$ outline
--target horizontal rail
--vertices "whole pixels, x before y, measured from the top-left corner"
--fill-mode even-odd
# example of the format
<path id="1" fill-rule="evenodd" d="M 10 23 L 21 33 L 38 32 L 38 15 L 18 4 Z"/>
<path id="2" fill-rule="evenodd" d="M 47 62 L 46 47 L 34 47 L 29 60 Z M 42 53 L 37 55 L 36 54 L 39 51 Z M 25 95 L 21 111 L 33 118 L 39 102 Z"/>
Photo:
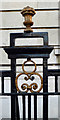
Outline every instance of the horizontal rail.
<path id="1" fill-rule="evenodd" d="M 60 76 L 60 69 L 56 69 L 54 70 L 48 70 L 48 76 Z"/>
<path id="2" fill-rule="evenodd" d="M 10 64 L 0 64 L 0 67 L 10 67 L 12 65 Z M 60 62 L 59 64 L 51 63 L 53 64 L 46 64 L 49 66 L 60 66 Z M 34 66 L 34 64 L 25 64 L 25 66 Z M 35 64 L 38 66 L 43 66 L 43 64 Z M 21 64 L 16 64 L 16 66 L 20 66 L 19 67 L 23 65 Z"/>
<path id="3" fill-rule="evenodd" d="M 53 27 L 55 26 L 51 27 L 47 27 L 44 26 L 40 27 L 30 27 L 33 29 L 60 29 L 60 27 L 59 26 Z M 0 28 L 0 30 L 22 30 L 26 28 L 24 27 L 17 27 L 19 28 L 15 27 L 9 27 L 7 28 Z"/>
<path id="4" fill-rule="evenodd" d="M 59 11 L 60 9 L 58 8 L 52 8 L 46 9 L 47 8 L 43 9 L 35 9 L 35 11 Z M 7 9 L 5 10 L 0 10 L 0 12 L 21 12 L 22 9 Z"/>
<path id="5" fill-rule="evenodd" d="M 0 96 L 3 96 L 1 95 L 6 96 L 14 96 L 12 95 L 16 96 L 27 95 L 60 95 L 60 92 L 55 92 L 45 93 L 47 92 L 43 93 L 34 92 L 36 93 L 32 92 L 34 93 L 29 93 L 23 92 L 21 93 L 0 93 Z"/>
<path id="6" fill-rule="evenodd" d="M 47 75 L 50 76 L 60 76 L 60 69 L 50 70 L 52 69 L 48 70 Z M 12 71 L 11 70 L 7 71 L 8 70 L 2 71 L 4 70 L 0 71 L 0 77 L 11 77 L 12 73 Z M 31 66 L 31 65 L 30 64 L 30 66 Z"/>
<path id="7" fill-rule="evenodd" d="M 14 46 L 17 47 L 42 47 L 44 45 L 38 45 L 40 46 L 36 45 L 37 46 L 33 45 L 35 46 Z M 47 45 L 50 46 L 54 47 L 54 49 L 60 49 L 60 48 L 57 47 L 60 47 L 60 45 Z M 0 46 L 0 48 L 6 48 L 11 46 L 6 46 L 8 45 L 4 46 Z M 56 47 L 58 48 L 55 48 Z"/>
<path id="8" fill-rule="evenodd" d="M 4 70 L 0 71 L 0 77 L 11 77 L 11 73 L 12 75 L 11 71 L 5 70 L 6 71 L 2 71 Z"/>

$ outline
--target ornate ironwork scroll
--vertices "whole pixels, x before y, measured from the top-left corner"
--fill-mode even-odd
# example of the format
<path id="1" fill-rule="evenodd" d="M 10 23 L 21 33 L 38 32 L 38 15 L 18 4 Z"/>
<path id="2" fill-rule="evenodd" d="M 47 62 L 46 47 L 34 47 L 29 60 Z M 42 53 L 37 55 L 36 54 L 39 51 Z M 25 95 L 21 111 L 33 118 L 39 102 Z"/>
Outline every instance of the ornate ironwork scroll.
<path id="1" fill-rule="evenodd" d="M 41 80 L 41 84 L 38 90 L 37 91 L 38 85 L 38 84 L 34 82 L 35 83 L 31 83 L 29 86 L 27 83 L 23 83 L 21 86 L 21 88 L 24 92 L 28 92 L 30 89 L 30 92 L 40 92 L 42 90 L 43 86 L 43 79 L 41 75 L 34 71 L 36 71 L 36 63 L 30 59 L 29 59 L 23 63 L 22 66 L 23 73 L 18 74 L 15 80 L 16 88 L 18 92 L 23 92 L 19 89 L 18 84 L 18 78 L 22 75 L 27 75 L 27 77 L 24 77 L 24 80 L 28 81 L 30 79 L 32 81 L 34 81 L 35 77 L 32 75 L 36 75 L 39 76 L 40 80 Z M 31 72 L 29 72 L 25 71 L 24 67 L 27 62 L 32 62 L 33 63 L 35 67 L 33 71 Z"/>

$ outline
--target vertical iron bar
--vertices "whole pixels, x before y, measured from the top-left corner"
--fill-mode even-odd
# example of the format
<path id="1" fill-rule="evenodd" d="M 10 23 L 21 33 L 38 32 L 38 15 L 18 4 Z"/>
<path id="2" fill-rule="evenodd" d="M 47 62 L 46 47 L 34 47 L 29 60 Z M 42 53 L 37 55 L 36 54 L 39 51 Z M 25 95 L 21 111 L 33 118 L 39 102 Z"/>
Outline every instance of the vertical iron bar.
<path id="1" fill-rule="evenodd" d="M 19 120 L 19 111 L 18 100 L 17 96 L 11 96 L 11 120 Z M 17 93 L 15 84 L 16 70 L 16 59 L 11 59 L 11 68 L 12 72 L 11 81 L 11 91 L 12 93 L 16 93 L 16 91 Z"/>
<path id="2" fill-rule="evenodd" d="M 23 95 L 23 120 L 25 120 L 25 113 L 26 115 L 25 108 L 25 95 Z"/>
<path id="3" fill-rule="evenodd" d="M 16 104 L 17 116 L 17 120 L 20 120 L 19 108 L 18 99 L 18 97 L 16 97 Z"/>
<path id="4" fill-rule="evenodd" d="M 19 120 L 20 116 L 19 115 L 19 111 L 18 100 L 17 96 L 11 96 L 11 120 Z M 11 59 L 11 69 L 12 73 L 11 78 L 11 93 L 16 93 L 17 92 L 15 84 L 16 72 L 16 59 Z M 15 45 L 15 40 L 13 36 L 12 35 L 11 33 L 10 35 L 10 47 L 14 47 Z"/>
<path id="5" fill-rule="evenodd" d="M 48 84 L 47 71 L 47 58 L 43 58 L 43 92 L 48 92 Z M 43 95 L 43 120 L 48 120 L 48 96 L 47 95 Z"/>
<path id="6" fill-rule="evenodd" d="M 28 95 L 28 120 L 31 120 L 31 95 Z"/>
<path id="7" fill-rule="evenodd" d="M 34 95 L 34 120 L 37 120 L 37 95 Z"/>
<path id="8" fill-rule="evenodd" d="M 44 36 L 44 41 L 43 39 L 44 43 L 44 46 L 48 46 L 48 33 L 46 31 L 46 34 Z"/>
<path id="9" fill-rule="evenodd" d="M 58 92 L 58 80 L 56 75 L 55 78 L 55 92 Z"/>
<path id="10" fill-rule="evenodd" d="M 16 59 L 11 59 L 11 69 L 12 73 L 11 78 L 11 93 L 16 93 L 15 81 L 16 73 Z M 16 96 L 11 96 L 11 120 L 16 120 L 17 117 L 16 112 Z M 10 47 L 14 47 L 15 45 L 15 40 L 14 40 L 12 35 L 10 33 Z"/>
<path id="11" fill-rule="evenodd" d="M 16 59 L 11 59 L 11 69 L 12 73 L 11 78 L 11 93 L 16 93 L 15 81 L 16 73 Z M 16 105 L 16 96 L 11 96 L 11 120 L 17 120 Z"/>
<path id="12" fill-rule="evenodd" d="M 2 87 L 2 93 L 4 93 L 4 77 L 1 77 Z"/>

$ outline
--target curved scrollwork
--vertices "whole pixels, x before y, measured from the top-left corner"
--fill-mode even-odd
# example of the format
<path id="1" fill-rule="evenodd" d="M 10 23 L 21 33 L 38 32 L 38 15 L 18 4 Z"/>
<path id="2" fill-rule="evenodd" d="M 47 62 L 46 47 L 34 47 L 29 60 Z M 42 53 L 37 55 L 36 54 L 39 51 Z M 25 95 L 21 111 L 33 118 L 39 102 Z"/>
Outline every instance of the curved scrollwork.
<path id="1" fill-rule="evenodd" d="M 36 70 L 36 66 L 35 62 L 31 60 L 28 60 L 24 62 L 22 66 L 23 72 L 23 73 L 18 74 L 15 81 L 16 85 L 16 87 L 17 91 L 21 92 L 21 91 L 18 86 L 18 78 L 22 75 L 27 75 L 27 77 L 24 77 L 24 81 L 25 79 L 26 81 L 30 79 L 32 82 L 35 78 L 35 77 L 31 75 L 35 75 L 39 76 L 39 77 L 41 81 L 41 85 L 37 91 L 38 86 L 38 84 L 36 83 L 31 83 L 29 86 L 27 83 L 23 83 L 21 86 L 21 88 L 24 92 L 28 92 L 30 89 L 30 92 L 36 92 L 40 92 L 43 87 L 43 79 L 41 75 L 35 72 Z M 32 62 L 34 64 L 35 68 L 32 72 L 26 72 L 24 68 L 24 67 L 27 62 Z M 35 90 L 36 90 L 36 91 L 35 91 Z"/>
<path id="2" fill-rule="evenodd" d="M 31 73 L 36 71 L 36 66 L 35 62 L 31 60 L 28 60 L 24 62 L 22 66 L 22 69 L 25 74 L 33 74 Z M 34 64 L 35 68 L 32 72 L 29 73 L 25 71 L 24 67 L 27 62 L 32 62 Z"/>
<path id="3" fill-rule="evenodd" d="M 38 87 L 39 86 L 35 83 L 33 83 L 29 85 L 25 83 L 21 85 L 22 90 L 27 90 L 24 92 L 28 92 L 29 89 L 30 91 L 31 92 L 35 92 L 31 89 L 33 88 L 35 91 Z"/>

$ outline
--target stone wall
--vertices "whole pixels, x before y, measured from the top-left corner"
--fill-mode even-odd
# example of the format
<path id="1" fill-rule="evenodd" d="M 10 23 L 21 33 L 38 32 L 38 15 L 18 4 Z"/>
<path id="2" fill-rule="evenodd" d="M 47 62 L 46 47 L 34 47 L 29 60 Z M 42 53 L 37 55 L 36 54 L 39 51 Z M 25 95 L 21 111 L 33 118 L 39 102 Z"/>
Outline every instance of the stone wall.
<path id="1" fill-rule="evenodd" d="M 44 1 L 38 0 L 31 2 L 33 1 L 29 1 L 29 3 L 27 0 L 25 1 L 20 0 L 14 1 L 12 2 L 11 0 L 9 1 L 11 2 L 2 0 L 1 4 L 0 5 L 0 10 L 13 9 L 11 10 L 17 9 L 21 9 L 27 6 L 28 5 L 36 9 L 51 8 L 59 8 L 59 2 L 57 0 L 53 1 Z M 32 31 L 37 32 L 48 32 L 49 39 L 48 44 L 54 46 L 54 50 L 52 52 L 48 61 L 48 64 L 55 64 L 54 66 L 50 66 L 47 68 L 52 69 L 57 69 L 60 67 L 55 65 L 59 63 L 60 63 L 60 56 L 59 58 L 60 53 L 60 49 L 58 52 L 58 48 L 60 48 L 60 46 L 57 45 L 60 45 L 59 35 L 59 30 L 57 29 L 35 29 Z M 54 27 L 59 26 L 59 12 L 57 11 L 36 11 L 36 15 L 33 17 L 34 25 L 32 26 L 37 27 L 49 27 L 53 26 Z M 0 29 L 1 27 L 4 28 L 22 28 L 23 26 L 23 22 L 24 20 L 20 12 L 0 12 Z M 22 29 L 18 29 L 20 30 L 14 29 L 16 30 L 0 30 L 0 60 L 0 64 L 10 64 L 10 60 L 9 60 L 7 55 L 3 49 L 4 46 L 9 46 L 10 44 L 10 33 L 19 33 L 25 31 Z M 53 118 L 57 120 L 58 117 L 60 117 L 60 107 L 59 109 L 60 104 L 59 101 L 60 97 L 56 96 L 49 96 L 49 100 L 48 102 L 49 108 L 48 106 L 49 111 L 48 112 L 49 118 Z M 7 97 L 3 96 L 5 97 L 0 97 L 0 106 L 1 104 L 0 111 L 0 119 L 3 118 L 10 118 L 11 114 L 10 108 L 11 110 L 10 103 L 10 97 Z M 25 39 L 18 40 L 20 39 L 16 40 L 16 44 L 17 46 L 22 45 L 27 45 L 28 42 L 28 45 L 41 45 L 43 44 L 42 39 L 29 39 L 31 40 Z M 38 97 L 38 115 L 37 113 L 38 118 L 42 118 L 43 114 L 43 99 L 40 95 L 40 97 Z M 54 77 L 49 77 L 49 79 L 48 84 L 49 86 L 48 90 L 50 91 L 54 91 L 55 89 L 54 85 L 55 85 Z M 10 78 L 6 78 L 5 76 L 5 89 L 4 87 L 5 92 L 10 92 L 10 87 L 11 89 L 10 82 Z M 21 112 L 20 114 L 22 119 L 22 97 L 19 97 L 19 104 Z M 43 71 L 42 67 L 37 67 L 37 71 L 42 75 Z M 0 65 L 0 71 L 1 69 L 5 70 L 9 70 L 11 68 L 9 67 L 1 67 Z M 20 64 L 23 63 L 25 59 L 18 60 L 15 62 Z M 38 59 L 32 59 L 37 63 L 42 63 L 42 60 Z M 17 74 L 22 71 L 21 67 L 17 67 Z M 32 98 L 32 119 L 33 117 L 33 96 Z M 26 99 L 26 107 L 27 105 L 27 97 Z M 28 111 L 28 108 L 26 108 L 26 111 Z M 26 113 L 26 117 L 28 116 Z M 0 83 L 1 85 L 1 80 Z M 1 87 L 0 90 L 1 92 Z M 20 100 L 21 98 L 21 102 Z"/>

